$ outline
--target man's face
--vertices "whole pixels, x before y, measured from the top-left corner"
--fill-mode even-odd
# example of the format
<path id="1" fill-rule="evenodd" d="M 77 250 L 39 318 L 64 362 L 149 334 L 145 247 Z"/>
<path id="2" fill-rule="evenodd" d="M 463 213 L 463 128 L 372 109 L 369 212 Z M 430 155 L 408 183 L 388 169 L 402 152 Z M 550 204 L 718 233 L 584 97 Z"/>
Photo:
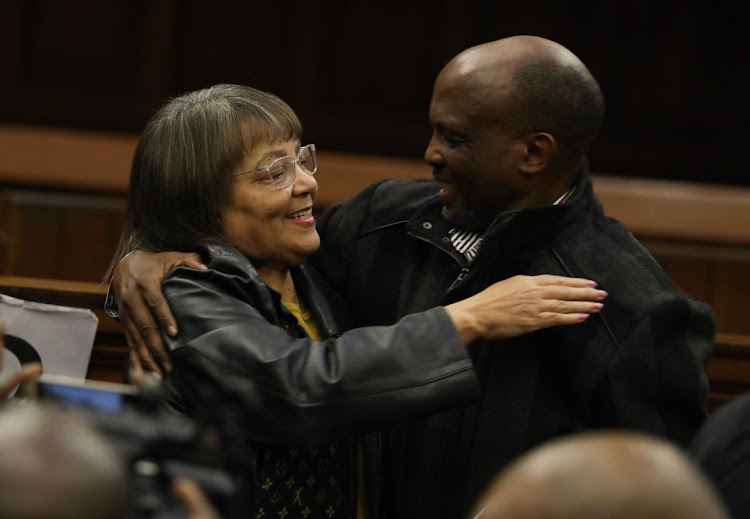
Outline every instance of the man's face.
<path id="1" fill-rule="evenodd" d="M 470 81 L 456 73 L 442 71 L 436 82 L 430 107 L 430 119 L 433 129 L 432 137 L 425 153 L 425 159 L 433 168 L 433 175 L 441 189 L 439 195 L 444 207 L 443 216 L 452 223 L 481 233 L 499 213 L 512 208 L 521 195 L 521 174 L 518 168 L 524 143 L 512 137 L 503 114 L 512 113 L 502 84 L 495 81 L 491 88 L 476 81 Z"/>

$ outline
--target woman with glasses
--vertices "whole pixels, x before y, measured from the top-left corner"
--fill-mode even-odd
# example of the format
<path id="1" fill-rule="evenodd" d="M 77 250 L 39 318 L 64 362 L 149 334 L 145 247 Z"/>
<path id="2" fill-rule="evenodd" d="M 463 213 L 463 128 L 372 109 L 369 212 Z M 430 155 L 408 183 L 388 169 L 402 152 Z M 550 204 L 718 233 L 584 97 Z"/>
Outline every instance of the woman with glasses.
<path id="1" fill-rule="evenodd" d="M 363 504 L 377 505 L 377 463 L 366 464 L 368 478 L 363 477 L 361 442 L 355 436 L 387 424 L 470 403 L 478 390 L 466 344 L 479 337 L 504 338 L 548 326 L 580 322 L 597 310 L 604 295 L 588 280 L 542 276 L 504 281 L 469 299 L 409 316 L 390 327 L 353 328 L 344 303 L 304 261 L 320 246 L 312 209 L 317 192 L 315 146 L 301 142 L 302 127 L 295 113 L 278 97 L 246 86 L 218 85 L 169 100 L 149 121 L 138 144 L 132 165 L 126 227 L 109 273 L 126 254 L 134 250 L 197 252 L 208 269 L 179 267 L 166 274 L 162 287 L 179 326 L 179 335 L 161 334 L 170 350 L 172 370 L 164 379 L 171 407 L 193 416 L 221 407 L 233 417 L 247 444 L 242 462 L 250 478 L 242 517 L 285 518 L 377 518 L 376 508 L 366 513 Z M 507 292 L 528 288 L 530 304 L 523 319 L 508 316 Z"/>

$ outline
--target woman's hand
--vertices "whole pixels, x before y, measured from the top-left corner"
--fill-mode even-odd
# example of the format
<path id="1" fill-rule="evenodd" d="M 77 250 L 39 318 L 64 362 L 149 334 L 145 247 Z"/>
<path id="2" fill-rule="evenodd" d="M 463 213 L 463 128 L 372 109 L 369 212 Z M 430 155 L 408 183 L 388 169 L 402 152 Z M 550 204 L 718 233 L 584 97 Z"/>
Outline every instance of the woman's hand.
<path id="1" fill-rule="evenodd" d="M 112 287 L 128 347 L 131 369 L 137 372 L 145 368 L 161 375 L 162 370 L 171 371 L 169 356 L 164 347 L 159 330 L 159 325 L 171 336 L 175 336 L 178 332 L 175 320 L 161 289 L 161 282 L 165 275 L 175 267 L 182 266 L 197 269 L 207 269 L 197 254 L 173 252 L 153 253 L 145 251 L 135 251 L 124 258 L 117 266 L 113 274 Z"/>
<path id="2" fill-rule="evenodd" d="M 446 310 L 453 320 L 464 342 L 468 344 L 479 338 L 501 340 L 532 332 L 547 327 L 579 323 L 586 320 L 590 314 L 599 312 L 603 306 L 600 302 L 608 295 L 605 291 L 596 289 L 596 283 L 590 280 L 550 275 L 526 276 L 519 275 L 496 283 L 475 295 L 461 301 L 446 306 Z"/>

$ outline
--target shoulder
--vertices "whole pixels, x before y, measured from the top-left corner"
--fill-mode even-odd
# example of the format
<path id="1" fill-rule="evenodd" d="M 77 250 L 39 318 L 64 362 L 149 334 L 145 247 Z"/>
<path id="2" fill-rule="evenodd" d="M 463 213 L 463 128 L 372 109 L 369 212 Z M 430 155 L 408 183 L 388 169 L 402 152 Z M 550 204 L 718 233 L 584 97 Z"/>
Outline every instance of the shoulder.
<path id="1" fill-rule="evenodd" d="M 610 315 L 614 311 L 630 323 L 626 329 L 659 315 L 659 326 L 669 327 L 675 324 L 664 316 L 691 316 L 695 324 L 703 323 L 708 331 L 713 324 L 713 313 L 709 306 L 694 299 L 677 286 L 649 251 L 622 222 L 596 211 L 563 233 L 555 248 L 566 269 L 570 274 L 595 280 L 609 295 L 604 305 Z"/>
<path id="2" fill-rule="evenodd" d="M 163 283 L 165 293 L 189 289 L 198 285 L 207 286 L 220 286 L 226 290 L 236 289 L 245 291 L 250 286 L 264 285 L 256 269 L 247 257 L 238 249 L 228 244 L 219 242 L 200 242 L 184 248 L 184 252 L 194 252 L 200 255 L 202 261 L 209 268 L 205 270 L 199 270 L 186 267 L 178 267 L 169 272 L 165 277 Z"/>

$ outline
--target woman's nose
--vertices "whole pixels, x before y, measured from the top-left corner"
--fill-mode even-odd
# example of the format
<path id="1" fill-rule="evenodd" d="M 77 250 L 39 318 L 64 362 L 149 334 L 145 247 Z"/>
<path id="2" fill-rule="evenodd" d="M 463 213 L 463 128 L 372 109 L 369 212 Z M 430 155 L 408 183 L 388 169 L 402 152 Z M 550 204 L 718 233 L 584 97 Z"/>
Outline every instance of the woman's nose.
<path id="1" fill-rule="evenodd" d="M 294 194 L 304 194 L 310 192 L 316 192 L 318 188 L 317 179 L 298 164 L 296 164 L 294 187 Z"/>

